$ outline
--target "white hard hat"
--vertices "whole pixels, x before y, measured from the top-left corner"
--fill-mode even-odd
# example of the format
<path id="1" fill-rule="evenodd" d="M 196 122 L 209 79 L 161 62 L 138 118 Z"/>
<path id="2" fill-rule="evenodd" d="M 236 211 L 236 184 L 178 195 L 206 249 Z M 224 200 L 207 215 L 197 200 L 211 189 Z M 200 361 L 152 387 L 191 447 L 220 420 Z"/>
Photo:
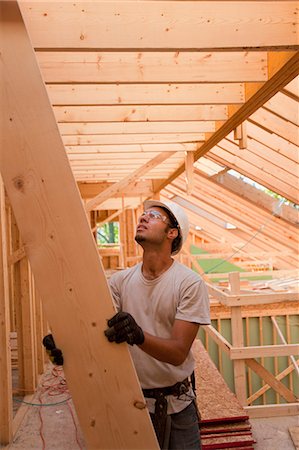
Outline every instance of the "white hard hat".
<path id="1" fill-rule="evenodd" d="M 185 242 L 189 232 L 189 221 L 187 216 L 184 210 L 177 204 L 173 202 L 169 201 L 162 202 L 155 200 L 145 200 L 144 205 L 145 210 L 146 210 L 152 207 L 160 207 L 166 209 L 169 214 L 174 217 L 174 218 L 178 224 L 178 228 L 180 240 L 178 245 L 176 249 L 172 253 L 172 255 L 176 255 L 181 249 L 184 242 Z"/>

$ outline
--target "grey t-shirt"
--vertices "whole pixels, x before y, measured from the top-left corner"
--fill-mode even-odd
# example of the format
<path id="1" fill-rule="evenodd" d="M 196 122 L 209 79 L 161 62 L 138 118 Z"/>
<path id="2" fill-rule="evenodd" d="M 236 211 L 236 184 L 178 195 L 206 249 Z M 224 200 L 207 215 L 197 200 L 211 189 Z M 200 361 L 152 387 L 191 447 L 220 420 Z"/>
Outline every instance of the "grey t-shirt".
<path id="1" fill-rule="evenodd" d="M 112 294 L 117 310 L 121 310 L 132 314 L 139 326 L 145 331 L 153 335 L 163 338 L 170 338 L 173 325 L 176 319 L 203 324 L 210 324 L 209 301 L 206 285 L 198 274 L 175 260 L 170 268 L 159 277 L 153 280 L 147 280 L 141 272 L 142 262 L 133 267 L 113 274 L 109 281 Z M 170 386 L 190 376 L 194 368 L 194 361 L 191 351 L 183 363 L 178 366 L 159 361 L 142 351 L 137 345 L 129 347 L 137 374 L 142 388 L 150 388 Z M 176 412 L 187 405 L 180 407 L 169 408 L 171 412 Z"/>

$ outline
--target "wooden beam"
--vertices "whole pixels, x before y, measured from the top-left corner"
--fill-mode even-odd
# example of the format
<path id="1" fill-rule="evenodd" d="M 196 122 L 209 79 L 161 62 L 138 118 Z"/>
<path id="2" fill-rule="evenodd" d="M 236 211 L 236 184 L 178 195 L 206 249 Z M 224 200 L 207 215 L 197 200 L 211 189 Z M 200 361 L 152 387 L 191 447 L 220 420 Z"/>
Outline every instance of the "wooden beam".
<path id="1" fill-rule="evenodd" d="M 126 177 L 117 183 L 114 184 L 103 192 L 98 195 L 92 199 L 86 202 L 85 207 L 86 211 L 89 211 L 97 207 L 106 200 L 117 193 L 120 194 L 124 188 L 128 188 L 129 185 L 135 182 L 142 176 L 151 170 L 169 157 L 176 152 L 164 152 L 159 154 L 154 158 L 150 161 L 146 163 L 141 167 L 136 170 L 131 174 Z"/>
<path id="2" fill-rule="evenodd" d="M 252 203 L 256 206 L 263 208 L 263 210 L 273 213 L 275 210 L 275 216 L 290 222 L 294 225 L 299 222 L 299 212 L 292 207 L 288 205 L 282 205 L 278 207 L 280 203 L 279 199 L 273 198 L 267 194 L 257 189 L 253 186 L 245 184 L 242 180 L 240 180 L 233 176 L 227 173 L 223 173 L 213 177 L 212 181 L 223 186 L 226 189 L 234 193 L 243 198 L 247 201 Z"/>
<path id="3" fill-rule="evenodd" d="M 250 418 L 266 418 L 275 417 L 294 416 L 298 416 L 299 412 L 299 406 L 298 401 L 294 403 L 280 404 L 272 405 L 268 405 L 248 406 L 244 408 L 246 412 Z"/>
<path id="4" fill-rule="evenodd" d="M 82 199 L 89 199 L 94 197 L 109 187 L 113 185 L 113 183 L 105 182 L 99 183 L 78 183 L 78 185 Z M 148 196 L 152 195 L 152 182 L 149 180 L 143 180 L 135 183 L 134 186 L 127 188 L 122 192 L 128 197 L 134 197 L 139 195 Z"/>
<path id="5" fill-rule="evenodd" d="M 52 105 L 76 105 L 80 104 L 87 105 L 120 105 L 124 104 L 137 105 L 164 104 L 203 104 L 207 103 L 216 104 L 243 104 L 245 100 L 245 92 L 243 83 L 213 83 L 177 84 L 173 83 L 169 84 L 158 83 L 150 84 L 139 84 L 77 84 L 73 85 L 67 84 L 62 85 L 55 84 L 46 86 Z"/>
<path id="6" fill-rule="evenodd" d="M 276 344 L 278 345 L 257 346 L 243 347 L 238 348 L 236 347 L 232 348 L 230 352 L 230 356 L 232 360 L 241 359 L 256 358 L 260 357 L 281 356 L 299 355 L 299 344 L 294 344 L 282 345 Z"/>
<path id="7" fill-rule="evenodd" d="M 103 145 L 144 144 L 153 143 L 157 144 L 166 143 L 175 143 L 194 142 L 196 143 L 204 141 L 204 134 L 202 133 L 193 134 L 189 133 L 152 133 L 150 134 L 140 133 L 138 134 L 116 134 L 88 135 L 84 136 L 80 135 L 63 136 L 63 140 L 64 144 L 69 146 L 92 145 Z"/>
<path id="8" fill-rule="evenodd" d="M 248 398 L 247 401 L 248 404 L 252 403 L 258 398 L 271 388 L 272 387 L 268 384 L 265 384 L 257 391 Z M 291 374 L 294 369 L 294 367 L 293 365 L 289 365 L 289 366 L 275 377 L 276 379 L 280 381 L 281 380 L 287 376 Z M 297 361 L 297 364 L 299 364 L 299 358 Z"/>
<path id="9" fill-rule="evenodd" d="M 282 66 L 273 74 L 269 80 L 260 86 L 256 86 L 254 93 L 248 94 L 248 100 L 211 136 L 206 141 L 195 153 L 195 161 L 205 154 L 214 147 L 241 123 L 262 106 L 267 101 L 285 86 L 294 78 L 299 74 L 299 52 L 290 52 L 288 58 Z M 184 170 L 184 165 L 183 165 L 173 173 L 168 179 L 164 181 L 158 186 L 157 190 L 160 190 L 180 175 Z"/>
<path id="10" fill-rule="evenodd" d="M 125 154 L 130 153 L 142 153 L 153 152 L 158 153 L 171 152 L 169 153 L 177 152 L 194 151 L 196 148 L 196 143 L 172 143 L 168 144 L 162 143 L 164 144 L 146 144 L 142 145 L 138 144 L 125 145 L 107 145 L 85 146 L 84 145 L 78 146 L 66 146 L 67 153 L 99 153 L 113 154 L 114 153 L 123 154 L 122 157 L 125 157 Z"/>
<path id="11" fill-rule="evenodd" d="M 9 256 L 8 261 L 9 264 L 12 265 L 24 258 L 26 255 L 24 246 L 22 246 L 22 247 L 17 250 L 16 250 Z"/>
<path id="12" fill-rule="evenodd" d="M 254 359 L 245 359 L 245 363 L 260 377 L 280 395 L 288 402 L 296 402 L 297 399 L 293 392 L 289 389 L 279 380 L 264 367 Z"/>
<path id="13" fill-rule="evenodd" d="M 267 81 L 267 52 L 187 52 L 160 52 L 156 51 L 138 52 L 86 52 L 82 51 L 70 52 L 37 52 L 37 57 L 45 83 L 66 83 L 91 82 L 95 83 L 140 82 L 212 82 Z"/>
<path id="14" fill-rule="evenodd" d="M 103 332 L 107 325 L 106 320 L 113 315 L 114 311 L 108 286 L 80 197 L 60 137 L 30 41 L 16 1 L 2 1 L 1 6 L 1 72 L 3 76 L 1 87 L 3 132 L 1 138 L 0 168 L 9 199 L 15 214 L 27 255 L 35 277 L 36 285 L 42 299 L 44 309 L 58 346 L 63 350 L 65 363 L 64 368 L 68 384 L 88 448 L 109 449 L 158 449 L 157 443 L 132 362 L 126 345 L 111 345 L 106 339 Z"/>
<path id="15" fill-rule="evenodd" d="M 0 405 L 0 444 L 4 445 L 9 443 L 12 438 L 12 414 L 13 410 L 12 405 L 12 388 L 10 334 L 9 293 L 9 286 L 7 260 L 6 222 L 5 205 L 5 199 L 4 188 L 1 176 L 0 177 L 0 299 L 0 346 L 1 350 L 0 357 L 0 396 L 1 400 Z"/>
<path id="16" fill-rule="evenodd" d="M 186 191 L 189 196 L 192 192 L 194 187 L 194 166 L 193 168 L 194 160 L 194 156 L 193 152 L 186 152 L 185 157 L 185 163 L 186 171 L 185 169 L 186 175 L 186 181 L 187 187 Z"/>
<path id="17" fill-rule="evenodd" d="M 170 121 L 193 121 L 196 126 L 196 121 L 207 120 L 226 120 L 228 116 L 228 109 L 226 105 L 216 105 L 210 104 L 208 105 L 122 105 L 86 106 L 82 105 L 72 106 L 54 106 L 53 109 L 62 134 L 72 134 L 74 131 L 84 133 L 84 129 L 93 129 L 93 124 L 89 125 L 88 121 L 96 124 L 102 122 L 131 122 Z"/>
<path id="18" fill-rule="evenodd" d="M 238 399 L 242 405 L 247 405 L 246 380 L 245 365 L 244 361 L 240 361 L 236 360 L 233 364 L 235 392 Z M 231 308 L 231 323 L 232 343 L 233 347 L 237 347 L 244 346 L 243 329 L 243 323 L 241 306 L 235 306 Z M 233 295 L 238 295 L 240 292 L 240 277 L 239 272 L 230 272 L 229 275 L 230 293 Z"/>
<path id="19" fill-rule="evenodd" d="M 232 346 L 213 326 L 209 325 L 204 325 L 202 326 L 205 332 L 212 338 L 214 342 L 216 342 L 220 349 L 224 351 L 229 356 Z"/>
<path id="20" fill-rule="evenodd" d="M 34 47 L 45 48 L 117 49 L 127 48 L 140 50 L 145 49 L 212 49 L 236 48 L 245 49 L 250 47 L 259 49 L 270 47 L 285 48 L 298 45 L 296 29 L 296 1 L 259 1 L 258 6 L 255 1 L 239 2 L 237 9 L 235 1 L 219 1 L 215 2 L 205 1 L 176 2 L 162 1 L 156 2 L 140 1 L 136 2 L 126 1 L 100 1 L 80 2 L 65 1 L 59 5 L 54 1 L 20 1 L 24 16 Z"/>

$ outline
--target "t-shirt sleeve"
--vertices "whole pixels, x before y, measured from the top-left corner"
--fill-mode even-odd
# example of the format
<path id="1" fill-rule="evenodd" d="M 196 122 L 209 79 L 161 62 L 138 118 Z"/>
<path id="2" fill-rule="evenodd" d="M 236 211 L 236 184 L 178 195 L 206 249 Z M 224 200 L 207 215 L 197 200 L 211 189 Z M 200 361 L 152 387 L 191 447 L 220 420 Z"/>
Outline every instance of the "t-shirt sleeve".
<path id="1" fill-rule="evenodd" d="M 192 278 L 193 279 L 185 280 L 180 289 L 180 292 L 177 310 L 175 318 L 178 319 L 198 323 L 204 325 L 210 324 L 210 308 L 208 292 L 205 282 L 199 277 Z"/>
<path id="2" fill-rule="evenodd" d="M 116 275 L 112 275 L 109 280 L 109 285 L 111 294 L 112 294 L 113 303 L 117 312 L 121 310 L 120 298 L 120 294 L 119 287 L 118 278 Z"/>

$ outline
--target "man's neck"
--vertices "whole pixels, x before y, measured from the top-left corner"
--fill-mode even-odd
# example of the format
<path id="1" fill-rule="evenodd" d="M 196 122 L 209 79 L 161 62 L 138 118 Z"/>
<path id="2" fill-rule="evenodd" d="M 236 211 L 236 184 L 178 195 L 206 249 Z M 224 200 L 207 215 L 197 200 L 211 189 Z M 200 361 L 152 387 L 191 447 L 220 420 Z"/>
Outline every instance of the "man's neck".
<path id="1" fill-rule="evenodd" d="M 150 252 L 144 251 L 143 257 L 142 272 L 144 277 L 149 280 L 156 279 L 170 268 L 174 261 L 171 255 L 164 256 L 156 253 L 157 252 Z"/>

